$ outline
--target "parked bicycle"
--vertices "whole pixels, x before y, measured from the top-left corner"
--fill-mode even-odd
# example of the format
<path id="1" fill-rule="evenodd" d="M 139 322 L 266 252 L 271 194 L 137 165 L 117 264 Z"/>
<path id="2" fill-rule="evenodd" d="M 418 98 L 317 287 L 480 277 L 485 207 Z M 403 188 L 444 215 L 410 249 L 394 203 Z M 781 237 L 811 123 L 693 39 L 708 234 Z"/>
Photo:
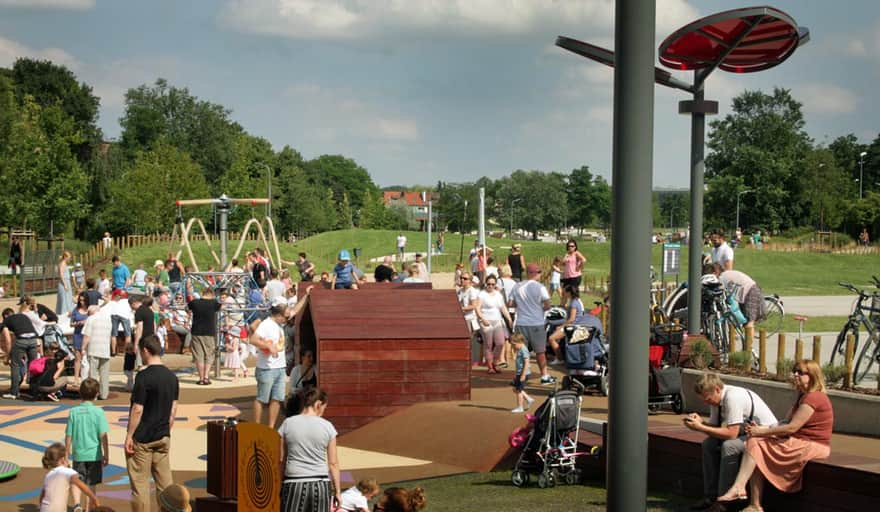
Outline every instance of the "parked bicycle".
<path id="1" fill-rule="evenodd" d="M 854 340 L 853 385 L 858 385 L 868 374 L 874 363 L 880 363 L 880 317 L 880 292 L 868 292 L 857 288 L 850 283 L 840 281 L 839 285 L 857 294 L 858 298 L 852 313 L 838 335 L 830 359 L 831 364 L 839 364 L 845 360 L 846 342 L 847 336 L 852 334 Z M 880 286 L 880 279 L 874 276 L 875 285 Z M 864 340 L 860 339 L 860 333 L 865 333 Z"/>
<path id="2" fill-rule="evenodd" d="M 755 323 L 755 336 L 763 329 L 768 337 L 778 333 L 782 327 L 785 313 L 782 299 L 776 294 L 764 295 L 765 318 L 761 321 Z M 688 289 L 687 282 L 682 282 L 665 300 L 662 307 L 668 319 L 687 327 L 688 317 Z"/>

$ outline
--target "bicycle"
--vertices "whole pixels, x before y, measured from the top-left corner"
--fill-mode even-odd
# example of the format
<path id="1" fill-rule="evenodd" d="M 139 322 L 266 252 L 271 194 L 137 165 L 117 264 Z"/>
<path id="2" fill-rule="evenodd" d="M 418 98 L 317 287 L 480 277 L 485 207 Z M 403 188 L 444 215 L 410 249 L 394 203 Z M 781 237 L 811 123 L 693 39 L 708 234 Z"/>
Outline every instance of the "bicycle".
<path id="1" fill-rule="evenodd" d="M 858 289 L 850 283 L 840 281 L 839 285 L 857 294 L 858 299 L 852 313 L 838 335 L 831 354 L 830 363 L 835 364 L 836 357 L 845 358 L 846 342 L 848 334 L 852 334 L 854 339 L 854 357 L 854 362 L 852 384 L 856 385 L 864 379 L 875 362 L 880 362 L 880 326 L 878 322 L 880 311 L 880 292 L 867 293 L 867 291 Z M 860 337 L 860 328 L 868 334 L 859 353 Z M 874 276 L 875 285 L 880 286 L 880 280 Z M 872 299 L 870 305 L 864 305 L 868 299 Z"/>
<path id="2" fill-rule="evenodd" d="M 738 340 L 745 351 L 745 331 L 744 327 L 747 322 L 746 317 L 742 314 L 734 298 L 735 288 L 728 290 L 718 283 L 714 285 L 708 283 L 702 287 L 703 293 L 703 299 L 701 311 L 701 324 L 704 334 L 719 351 L 724 362 L 734 344 L 731 342 Z M 751 355 L 753 369 L 757 370 L 759 366 L 759 357 L 757 348 L 753 346 Z M 736 339 L 730 340 L 731 326 Z"/>
<path id="3" fill-rule="evenodd" d="M 764 295 L 764 302 L 765 316 L 763 320 L 755 323 L 755 336 L 763 329 L 768 337 L 778 333 L 782 327 L 785 313 L 782 299 L 776 294 Z M 683 282 L 667 297 L 662 306 L 668 319 L 687 327 L 688 317 L 688 291 L 687 282 Z"/>

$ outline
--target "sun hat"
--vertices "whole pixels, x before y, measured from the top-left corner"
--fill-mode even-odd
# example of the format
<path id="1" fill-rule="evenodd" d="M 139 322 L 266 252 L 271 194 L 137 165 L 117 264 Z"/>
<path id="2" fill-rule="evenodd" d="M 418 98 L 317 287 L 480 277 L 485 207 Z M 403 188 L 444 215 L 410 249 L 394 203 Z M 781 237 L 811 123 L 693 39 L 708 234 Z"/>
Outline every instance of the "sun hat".
<path id="1" fill-rule="evenodd" d="M 160 266 L 160 265 L 164 265 L 164 263 L 162 260 L 158 259 L 154 261 L 154 268 Z"/>

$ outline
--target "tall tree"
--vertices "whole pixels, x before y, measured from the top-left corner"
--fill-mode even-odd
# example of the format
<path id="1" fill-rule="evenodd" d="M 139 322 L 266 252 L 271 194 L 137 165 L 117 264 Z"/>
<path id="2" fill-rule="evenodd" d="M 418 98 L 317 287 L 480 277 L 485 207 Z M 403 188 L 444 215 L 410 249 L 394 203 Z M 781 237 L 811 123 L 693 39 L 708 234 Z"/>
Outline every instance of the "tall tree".
<path id="1" fill-rule="evenodd" d="M 565 174 L 554 172 L 546 173 L 535 170 L 529 171 L 517 170 L 508 176 L 497 181 L 497 204 L 508 205 L 515 204 L 515 212 L 523 212 L 514 218 L 514 228 L 521 228 L 532 233 L 533 239 L 537 239 L 539 230 L 551 230 L 558 231 L 561 227 L 565 226 L 570 218 L 568 211 L 568 202 L 565 190 L 567 185 Z"/>
<path id="2" fill-rule="evenodd" d="M 584 165 L 577 169 L 573 169 L 568 177 L 568 184 L 569 224 L 581 230 L 593 224 L 596 214 L 595 210 L 589 200 L 592 193 L 593 183 L 593 175 L 590 171 L 588 166 Z"/>
<path id="3" fill-rule="evenodd" d="M 339 155 L 323 155 L 305 163 L 305 170 L 310 179 L 314 183 L 330 189 L 333 195 L 334 200 L 341 203 L 345 194 L 348 194 L 350 205 L 355 211 L 363 207 L 365 194 L 368 190 L 372 195 L 378 194 L 378 190 L 367 170 L 360 166 L 352 159 Z"/>
<path id="4" fill-rule="evenodd" d="M 838 228 L 843 220 L 846 210 L 847 198 L 852 201 L 852 180 L 848 177 L 846 172 L 837 165 L 837 160 L 832 150 L 820 148 L 808 153 L 802 169 L 800 190 L 802 190 L 801 199 L 809 224 L 820 230 L 834 229 Z"/>
<path id="5" fill-rule="evenodd" d="M 747 210 L 754 226 L 773 230 L 800 225 L 804 217 L 799 196 L 800 175 L 805 156 L 811 147 L 811 140 L 804 130 L 805 123 L 800 103 L 792 97 L 789 90 L 776 88 L 771 95 L 758 91 L 745 91 L 733 99 L 732 112 L 723 118 L 712 122 L 708 145 L 710 152 L 706 159 L 706 182 L 709 188 L 706 198 L 706 214 L 709 225 L 733 227 L 737 193 L 749 188 L 753 193 L 741 195 L 741 208 Z"/>
<path id="6" fill-rule="evenodd" d="M 304 160 L 298 152 L 287 146 L 277 155 L 279 193 L 273 194 L 277 198 L 273 211 L 276 223 L 283 232 L 292 232 L 300 234 L 309 234 L 334 229 L 336 224 L 335 206 L 330 189 L 312 183 L 304 170 Z"/>

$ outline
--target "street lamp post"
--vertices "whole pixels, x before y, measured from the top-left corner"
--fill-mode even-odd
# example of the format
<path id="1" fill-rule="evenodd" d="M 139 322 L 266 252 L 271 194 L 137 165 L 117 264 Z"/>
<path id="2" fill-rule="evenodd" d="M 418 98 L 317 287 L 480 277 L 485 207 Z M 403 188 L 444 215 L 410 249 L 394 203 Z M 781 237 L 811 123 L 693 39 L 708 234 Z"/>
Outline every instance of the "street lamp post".
<path id="1" fill-rule="evenodd" d="M 736 225 L 734 226 L 734 230 L 740 229 L 740 198 L 743 194 L 748 193 L 754 191 L 750 189 L 746 189 L 737 193 L 736 210 Z"/>
<path id="2" fill-rule="evenodd" d="M 468 203 L 467 198 L 464 201 L 464 206 L 462 216 L 462 223 L 460 227 L 461 239 L 459 261 L 459 263 L 463 263 L 463 256 L 464 234 L 464 230 L 465 226 Z"/>
<path id="3" fill-rule="evenodd" d="M 868 154 L 864 151 L 860 153 L 859 165 L 860 165 L 859 191 L 859 198 L 862 199 L 863 197 L 863 171 L 864 157 Z"/>

